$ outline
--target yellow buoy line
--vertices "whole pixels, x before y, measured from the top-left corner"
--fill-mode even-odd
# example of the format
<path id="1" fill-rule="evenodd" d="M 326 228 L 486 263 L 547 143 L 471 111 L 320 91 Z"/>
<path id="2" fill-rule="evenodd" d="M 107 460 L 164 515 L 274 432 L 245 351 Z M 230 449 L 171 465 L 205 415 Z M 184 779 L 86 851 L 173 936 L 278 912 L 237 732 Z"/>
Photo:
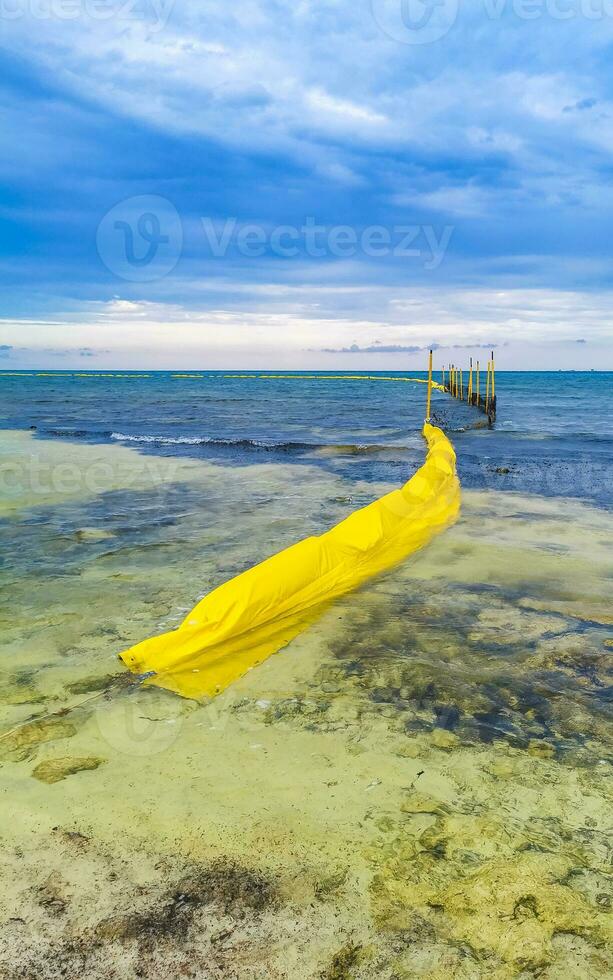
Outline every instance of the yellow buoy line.
<path id="1" fill-rule="evenodd" d="M 430 350 L 427 379 L 388 378 L 392 381 L 414 381 L 427 383 L 426 419 L 422 432 L 427 445 L 426 460 L 404 486 L 363 507 L 321 535 L 308 537 L 285 549 L 214 589 L 196 605 L 177 629 L 146 639 L 119 654 L 126 667 L 149 683 L 189 698 L 213 697 L 283 647 L 310 625 L 335 599 L 354 590 L 370 578 L 389 569 L 428 543 L 456 520 L 460 507 L 460 486 L 456 470 L 456 454 L 445 432 L 430 423 L 432 389 L 450 391 L 450 386 L 433 381 L 432 354 Z M 305 375 L 259 375 L 263 378 L 305 378 Z M 453 378 L 453 393 L 460 392 L 459 379 Z M 364 375 L 352 376 L 342 375 L 334 377 L 364 379 Z M 379 376 L 365 376 L 369 379 L 384 380 Z"/>
<path id="2" fill-rule="evenodd" d="M 324 374 L 256 373 L 227 373 L 219 372 L 213 373 L 173 372 L 167 376 L 172 380 L 216 380 L 220 378 L 228 380 L 236 379 L 251 380 L 306 380 L 339 381 L 378 381 L 408 383 L 428 384 L 428 379 L 399 376 L 336 374 Z M 7 377 L 70 378 L 103 379 L 150 379 L 155 377 L 155 373 L 121 373 L 109 371 L 100 372 L 88 371 L 50 372 L 0 371 L 0 376 Z M 446 391 L 445 385 L 432 380 L 432 389 Z"/>

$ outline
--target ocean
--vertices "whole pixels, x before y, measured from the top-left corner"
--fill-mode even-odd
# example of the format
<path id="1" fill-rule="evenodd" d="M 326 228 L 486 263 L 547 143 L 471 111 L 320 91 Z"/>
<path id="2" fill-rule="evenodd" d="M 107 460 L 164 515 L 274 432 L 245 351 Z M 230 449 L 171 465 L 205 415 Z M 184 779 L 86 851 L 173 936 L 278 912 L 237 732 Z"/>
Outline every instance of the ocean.
<path id="1" fill-rule="evenodd" d="M 131 682 L 116 655 L 139 639 L 177 626 L 194 603 L 216 585 L 293 542 L 319 532 L 409 478 L 422 463 L 426 386 L 393 380 L 421 373 L 341 378 L 319 372 L 263 377 L 261 372 L 58 372 L 0 372 L 0 521 L 3 642 L 0 657 L 0 819 L 4 833 L 0 957 L 7 977 L 85 975 L 289 978 L 607 977 L 613 970 L 606 952 L 612 896 L 608 862 L 611 785 L 613 375 L 602 372 L 496 373 L 497 422 L 443 393 L 433 393 L 432 416 L 456 446 L 464 502 L 459 522 L 404 564 L 334 604 L 311 628 L 212 702 L 201 704 Z"/>
<path id="2" fill-rule="evenodd" d="M 337 373 L 307 372 L 263 377 L 261 372 L 92 372 L 0 373 L 0 426 L 24 430 L 36 425 L 37 436 L 89 443 L 121 443 L 158 456 L 178 456 L 210 460 L 222 465 L 241 466 L 264 460 L 323 466 L 350 473 L 356 456 L 360 456 L 360 480 L 405 480 L 407 468 L 421 463 L 422 447 L 419 432 L 425 409 L 425 392 L 422 387 L 372 379 L 372 373 L 339 381 Z M 514 490 L 586 498 L 610 507 L 613 451 L 613 372 L 497 372 L 498 416 L 494 429 L 474 428 L 483 422 L 470 407 L 435 391 L 433 401 L 434 417 L 455 440 L 461 481 L 466 488 Z M 404 372 L 404 377 L 427 377 L 423 372 Z M 381 373 L 381 378 L 402 377 L 403 373 Z M 331 459 L 321 452 L 338 450 Z"/>

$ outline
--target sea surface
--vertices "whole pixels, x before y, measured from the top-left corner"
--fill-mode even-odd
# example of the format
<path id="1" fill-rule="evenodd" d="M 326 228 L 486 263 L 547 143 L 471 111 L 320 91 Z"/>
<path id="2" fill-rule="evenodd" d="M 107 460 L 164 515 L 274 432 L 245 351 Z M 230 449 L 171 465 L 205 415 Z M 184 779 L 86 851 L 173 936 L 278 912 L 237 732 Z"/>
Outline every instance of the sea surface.
<path id="1" fill-rule="evenodd" d="M 0 976 L 12 978 L 192 977 L 207 980 L 404 980 L 408 978 L 602 978 L 613 975 L 611 915 L 613 568 L 613 375 L 602 372 L 497 373 L 497 420 L 492 428 L 477 410 L 435 391 L 431 416 L 448 432 L 456 449 L 464 499 L 459 521 L 416 556 L 332 606 L 309 630 L 210 703 L 192 702 L 138 683 L 122 669 L 116 654 L 141 639 L 179 624 L 193 604 L 213 587 L 280 549 L 333 523 L 408 479 L 424 459 L 425 385 L 401 380 L 421 373 L 345 377 L 231 372 L 57 372 L 0 372 L 0 584 L 2 592 L 0 678 Z"/>
<path id="2" fill-rule="evenodd" d="M 266 461 L 314 464 L 348 472 L 358 454 L 361 480 L 404 480 L 408 466 L 421 464 L 422 448 L 419 432 L 425 409 L 425 387 L 394 382 L 394 378 L 427 376 L 422 372 L 365 374 L 341 380 L 333 373 L 276 374 L 225 372 L 105 372 L 0 373 L 0 426 L 13 429 L 36 427 L 38 437 L 93 443 L 121 443 L 158 456 L 179 456 L 210 460 L 222 465 L 243 466 Z M 435 391 L 432 414 L 453 437 L 459 451 L 459 472 L 466 488 L 516 489 L 548 495 L 579 496 L 610 506 L 613 459 L 613 372 L 497 372 L 498 416 L 495 428 L 483 431 L 484 420 L 467 405 Z M 485 392 L 485 374 L 481 371 L 481 393 Z"/>

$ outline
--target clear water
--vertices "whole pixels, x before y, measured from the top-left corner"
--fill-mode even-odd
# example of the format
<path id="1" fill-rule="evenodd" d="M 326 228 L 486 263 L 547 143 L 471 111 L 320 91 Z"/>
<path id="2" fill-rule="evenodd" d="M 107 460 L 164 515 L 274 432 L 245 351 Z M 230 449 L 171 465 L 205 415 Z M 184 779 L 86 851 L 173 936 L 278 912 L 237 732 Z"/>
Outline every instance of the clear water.
<path id="1" fill-rule="evenodd" d="M 316 533 L 408 477 L 422 460 L 423 386 L 388 382 L 172 377 L 0 376 L 0 535 L 2 540 L 0 818 L 3 830 L 0 959 L 6 977 L 393 978 L 610 977 L 611 690 L 611 580 L 611 374 L 498 375 L 496 428 L 473 428 L 483 417 L 439 394 L 433 404 L 456 444 L 464 492 L 463 512 L 457 525 L 404 565 L 334 606 L 315 626 L 208 706 L 184 701 L 164 692 L 124 685 L 115 654 L 140 638 L 178 623 L 199 596 L 237 572 L 306 534 Z"/>

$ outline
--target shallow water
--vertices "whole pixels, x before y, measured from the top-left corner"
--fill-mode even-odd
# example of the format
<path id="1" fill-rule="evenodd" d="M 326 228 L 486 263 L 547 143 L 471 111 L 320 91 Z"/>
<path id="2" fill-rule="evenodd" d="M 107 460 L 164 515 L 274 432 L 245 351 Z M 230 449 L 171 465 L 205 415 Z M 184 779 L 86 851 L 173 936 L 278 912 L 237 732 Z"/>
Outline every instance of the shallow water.
<path id="1" fill-rule="evenodd" d="M 114 656 L 126 645 L 178 622 L 201 594 L 276 549 L 324 528 L 395 484 L 389 459 L 369 468 L 368 456 L 318 449 L 302 454 L 262 454 L 246 449 L 237 461 L 138 450 L 125 441 L 43 438 L 32 432 L 1 433 L 3 636 L 0 762 L 3 886 L 0 906 L 3 976 L 26 977 L 397 978 L 610 977 L 611 833 L 611 512 L 585 499 L 467 488 L 458 524 L 401 567 L 333 606 L 310 630 L 207 706 L 128 683 Z M 496 440 L 496 431 L 459 434 L 461 438 Z M 404 469 L 424 451 L 415 438 Z"/>

